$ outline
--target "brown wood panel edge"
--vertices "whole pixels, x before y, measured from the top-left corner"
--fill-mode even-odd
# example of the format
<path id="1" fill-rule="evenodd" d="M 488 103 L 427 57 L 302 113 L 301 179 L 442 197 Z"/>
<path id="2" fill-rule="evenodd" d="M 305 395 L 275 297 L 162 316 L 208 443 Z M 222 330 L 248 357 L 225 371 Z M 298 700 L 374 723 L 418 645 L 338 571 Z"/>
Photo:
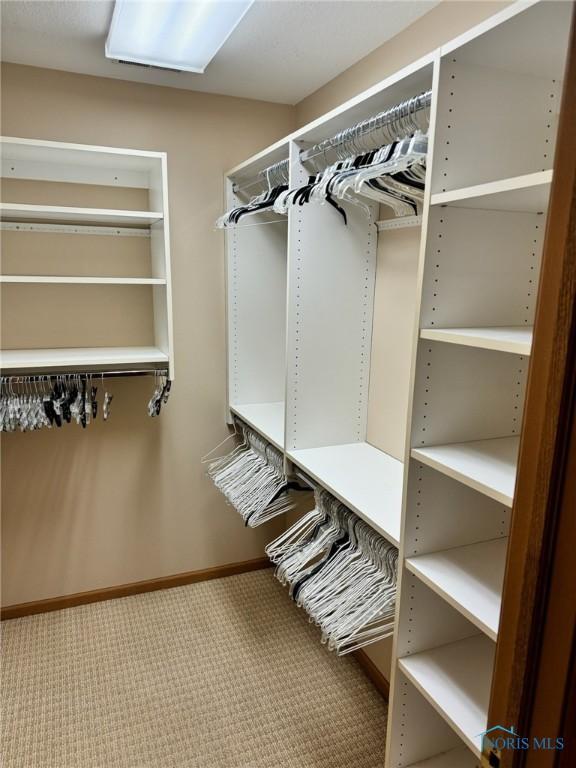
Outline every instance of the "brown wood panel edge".
<path id="1" fill-rule="evenodd" d="M 0 620 L 7 620 L 52 611 L 159 590 L 172 588 L 204 581 L 231 576 L 271 567 L 270 560 L 266 557 L 252 560 L 228 564 L 202 570 L 186 572 L 178 574 L 90 591 L 2 607 Z"/>
<path id="2" fill-rule="evenodd" d="M 360 649 L 352 653 L 366 675 L 383 698 L 387 701 L 389 700 L 389 682 L 384 675 L 366 653 L 364 650 Z"/>

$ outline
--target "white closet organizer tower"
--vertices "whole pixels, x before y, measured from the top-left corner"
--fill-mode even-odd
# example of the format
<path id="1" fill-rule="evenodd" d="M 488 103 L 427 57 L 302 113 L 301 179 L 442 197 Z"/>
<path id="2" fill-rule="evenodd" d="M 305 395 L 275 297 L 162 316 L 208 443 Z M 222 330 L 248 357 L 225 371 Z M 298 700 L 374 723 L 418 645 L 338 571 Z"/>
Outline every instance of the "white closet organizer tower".
<path id="1" fill-rule="evenodd" d="M 299 469 L 333 494 L 400 549 L 399 594 L 393 656 L 386 768 L 471 768 L 479 764 L 482 732 L 486 723 L 524 398 L 572 4 L 563 2 L 522 2 L 511 7 L 228 173 L 228 209 L 236 202 L 231 187 L 285 156 L 290 158 L 290 187 L 304 184 L 310 171 L 301 163 L 301 151 L 409 97 L 433 89 L 426 188 L 422 219 L 379 223 L 375 207 L 370 218 L 347 204 L 348 226 L 329 205 L 291 206 L 286 224 L 249 220 L 228 232 L 229 408 L 285 452 L 287 472 Z"/>
<path id="2" fill-rule="evenodd" d="M 285 453 L 288 471 L 300 469 L 344 503 L 395 545 L 399 544 L 405 434 L 408 399 L 420 229 L 415 219 L 406 229 L 387 222 L 378 225 L 378 207 L 369 203 L 370 218 L 356 206 L 345 204 L 348 225 L 330 205 L 292 206 L 284 223 L 276 213 L 252 215 L 227 231 L 229 408 Z M 431 88 L 434 55 L 422 60 L 227 173 L 227 210 L 239 202 L 234 190 L 280 159 L 290 157 L 290 187 L 305 183 L 313 168 L 302 165 L 300 152 L 354 124 Z"/>
<path id="3" fill-rule="evenodd" d="M 431 201 L 425 213 L 420 312 L 408 448 L 409 460 L 401 539 L 401 567 L 387 751 L 387 768 L 472 768 L 479 765 L 489 701 L 509 527 L 543 241 L 572 3 L 517 4 L 440 50 L 436 122 L 431 165 Z"/>
<path id="4" fill-rule="evenodd" d="M 147 367 L 167 369 L 172 380 L 174 376 L 166 153 L 15 138 L 1 138 L 3 201 L 0 208 L 3 243 L 3 273 L 0 277 L 3 296 L 3 334 L 0 366 L 4 375 L 18 372 L 122 369 Z"/>

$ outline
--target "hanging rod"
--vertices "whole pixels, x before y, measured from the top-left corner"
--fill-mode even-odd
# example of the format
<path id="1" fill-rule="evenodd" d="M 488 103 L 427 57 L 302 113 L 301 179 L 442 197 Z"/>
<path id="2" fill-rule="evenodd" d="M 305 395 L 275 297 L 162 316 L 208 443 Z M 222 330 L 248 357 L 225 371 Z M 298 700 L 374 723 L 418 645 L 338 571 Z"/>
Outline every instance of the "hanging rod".
<path id="1" fill-rule="evenodd" d="M 411 98 L 337 133 L 336 135 L 300 152 L 300 161 L 304 163 L 319 155 L 323 154 L 351 140 L 358 140 L 370 133 L 389 127 L 397 133 L 399 129 L 406 135 L 407 128 L 403 128 L 402 122 L 409 116 L 430 108 L 433 91 L 429 90 Z M 386 143 L 385 138 L 379 145 Z M 414 128 L 408 128 L 412 133 Z"/>
<path id="2" fill-rule="evenodd" d="M 248 182 L 244 184 L 233 183 L 233 192 L 242 191 L 258 184 L 262 184 L 262 182 L 266 180 L 268 174 L 285 172 L 286 178 L 288 177 L 288 170 L 289 158 L 286 158 L 258 172 L 256 176 L 250 178 Z"/>
<path id="3" fill-rule="evenodd" d="M 3 382 L 10 380 L 15 383 L 22 382 L 26 380 L 43 379 L 61 376 L 74 376 L 98 378 L 134 377 L 138 376 L 161 375 L 168 377 L 169 372 L 167 368 L 147 368 L 145 369 L 117 370 L 103 371 L 91 371 L 83 372 L 79 371 L 63 370 L 57 371 L 51 370 L 43 372 L 29 373 L 24 374 L 4 375 L 0 377 Z"/>

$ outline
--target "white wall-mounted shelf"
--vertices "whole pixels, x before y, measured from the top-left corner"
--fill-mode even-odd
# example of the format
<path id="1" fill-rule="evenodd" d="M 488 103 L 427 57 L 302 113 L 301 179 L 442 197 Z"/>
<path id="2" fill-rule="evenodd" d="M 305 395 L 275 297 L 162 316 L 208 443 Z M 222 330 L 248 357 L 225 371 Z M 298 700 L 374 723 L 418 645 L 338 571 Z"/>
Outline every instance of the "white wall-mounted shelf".
<path id="1" fill-rule="evenodd" d="M 82 367 L 161 363 L 168 364 L 169 356 L 156 347 L 141 347 L 111 347 L 77 348 L 27 349 L 1 350 L 0 355 L 0 367 L 3 371 L 33 369 L 65 369 L 69 367 Z"/>
<path id="2" fill-rule="evenodd" d="M 403 464 L 385 453 L 364 442 L 289 451 L 287 456 L 303 470 L 352 510 L 394 545 L 399 546 L 403 475 Z"/>
<path id="3" fill-rule="evenodd" d="M 73 207 L 67 206 L 37 205 L 13 203 L 0 203 L 0 216 L 3 221 L 57 221 L 61 223 L 92 223 L 115 224 L 133 227 L 138 226 L 147 227 L 163 219 L 163 213 L 158 211 L 136 211 L 109 209 Z"/>
<path id="4" fill-rule="evenodd" d="M 229 409 L 276 447 L 280 451 L 284 451 L 284 402 L 276 402 L 272 403 L 263 403 L 236 405 L 230 407 Z"/>
<path id="5" fill-rule="evenodd" d="M 478 348 L 505 352 L 522 355 L 530 355 L 532 345 L 533 329 L 529 327 L 486 327 L 482 328 L 427 328 L 421 330 L 420 335 L 422 339 Z"/>
<path id="6" fill-rule="evenodd" d="M 103 277 L 61 276 L 14 275 L 4 275 L 0 277 L 0 283 L 9 284 L 47 284 L 108 285 L 166 285 L 166 280 L 161 278 L 119 277 Z"/>
<path id="7" fill-rule="evenodd" d="M 423 761 L 411 764 L 408 768 L 478 768 L 478 762 L 476 757 L 466 748 L 459 748 L 433 756 Z"/>
<path id="8" fill-rule="evenodd" d="M 426 584 L 488 635 L 491 640 L 497 640 L 501 601 L 501 594 L 506 557 L 507 539 L 504 538 L 408 558 L 405 562 L 406 568 L 417 576 Z"/>
<path id="9" fill-rule="evenodd" d="M 174 379 L 171 274 L 167 164 L 167 154 L 160 152 L 7 137 L 1 137 L 1 177 L 7 180 L 5 198 L 19 181 L 13 196 L 20 202 L 0 202 L 0 227 L 4 234 L 5 250 L 11 249 L 10 271 L 19 273 L 0 276 L 0 284 L 8 286 L 70 286 L 63 291 L 36 292 L 10 289 L 6 294 L 3 324 L 5 350 L 1 353 L 3 370 L 64 369 L 68 366 L 89 368 L 162 363 Z M 102 276 L 75 274 L 75 255 L 101 265 Z M 37 325 L 19 322 L 20 313 L 30 313 L 32 301 L 40 319 Z M 150 292 L 111 290 L 116 286 L 150 287 Z M 66 200 L 83 202 L 83 207 L 58 204 L 63 192 L 66 187 Z M 60 242 L 55 237 L 62 234 L 78 236 L 78 243 Z M 124 209 L 100 206 L 111 195 L 116 206 L 126 202 Z M 37 182 L 42 185 L 42 198 L 47 204 L 27 203 L 27 199 L 39 199 Z M 62 322 L 68 311 L 79 318 L 74 324 Z M 100 286 L 99 291 L 76 291 L 78 286 Z M 107 309 L 99 320 L 95 317 L 101 302 Z M 141 190 L 146 194 L 127 193 L 126 188 Z M 120 341 L 124 346 L 98 346 Z M 78 306 L 87 307 L 87 311 L 78 313 Z M 85 264 L 78 271 L 90 271 Z M 62 348 L 54 348 L 61 340 Z"/>
<path id="10" fill-rule="evenodd" d="M 471 751 L 480 758 L 480 734 L 486 729 L 488 704 L 495 648 L 494 643 L 483 635 L 476 635 L 471 637 L 406 657 L 398 660 L 399 668 L 429 702 L 456 731 Z"/>
<path id="11" fill-rule="evenodd" d="M 516 477 L 516 470 L 519 442 L 519 437 L 500 438 L 412 449 L 411 454 L 413 458 L 508 506 L 512 506 L 513 496 Z"/>
<path id="12" fill-rule="evenodd" d="M 433 194 L 431 202 L 434 206 L 448 205 L 456 207 L 477 208 L 516 212 L 542 213 L 547 210 L 548 200 L 552 178 L 552 171 L 542 171 L 522 176 L 505 179 L 440 193 Z"/>

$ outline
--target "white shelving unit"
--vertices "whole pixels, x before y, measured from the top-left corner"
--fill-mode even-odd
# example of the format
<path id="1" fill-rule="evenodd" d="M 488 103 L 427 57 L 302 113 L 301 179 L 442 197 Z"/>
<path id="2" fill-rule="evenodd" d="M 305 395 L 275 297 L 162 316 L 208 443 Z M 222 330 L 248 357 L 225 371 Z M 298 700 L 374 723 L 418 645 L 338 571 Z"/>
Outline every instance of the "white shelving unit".
<path id="1" fill-rule="evenodd" d="M 408 467 L 400 539 L 400 597 L 397 607 L 386 768 L 479 767 L 483 746 L 480 734 L 486 730 L 495 646 L 498 636 L 511 507 L 514 502 L 517 460 L 549 194 L 571 4 L 517 3 L 441 49 L 438 76 L 437 110 L 431 160 L 431 205 L 424 213 L 423 266 L 407 454 Z M 522 125 L 522 138 L 512 146 L 517 126 Z"/>
<path id="2" fill-rule="evenodd" d="M 291 188 L 306 182 L 310 171 L 301 161 L 301 151 L 426 89 L 432 92 L 426 186 L 422 215 L 399 221 L 373 206 L 369 218 L 357 207 L 346 204 L 347 226 L 330 205 L 291 206 L 286 222 L 257 217 L 227 232 L 228 380 L 229 409 L 284 451 L 286 472 L 301 472 L 325 488 L 399 548 L 399 594 L 393 656 L 385 768 L 477 768 L 481 749 L 478 734 L 485 730 L 520 435 L 553 161 L 571 4 L 528 1 L 514 4 L 472 30 L 242 163 L 226 175 L 228 208 L 258 191 L 243 192 L 241 186 L 263 169 L 288 157 Z"/>
<path id="3" fill-rule="evenodd" d="M 167 177 L 167 159 L 164 153 L 16 138 L 1 138 L 1 174 L 6 184 L 5 200 L 0 205 L 0 227 L 5 231 L 4 250 L 8 255 L 17 238 L 42 238 L 42 274 L 26 274 L 26 247 L 17 248 L 19 273 L 0 275 L 6 315 L 3 319 L 5 348 L 0 353 L 1 370 L 15 372 L 19 371 L 124 367 L 142 364 L 169 369 L 170 378 L 174 379 L 174 370 Z M 140 275 L 129 274 L 129 267 L 118 275 L 65 273 L 59 264 L 60 252 L 57 237 L 72 235 L 78 239 L 78 263 L 83 262 L 85 238 L 100 234 L 108 236 L 101 240 L 102 255 L 110 250 L 110 237 L 127 246 L 129 238 L 138 237 L 147 254 L 143 255 Z M 97 200 L 102 200 L 102 187 L 109 187 L 118 201 L 120 192 L 132 201 L 135 193 L 147 201 L 147 209 L 139 210 L 53 204 L 66 188 L 66 198 L 85 201 L 97 191 Z M 91 336 L 95 318 L 91 301 L 107 309 L 121 301 L 121 309 L 109 313 L 108 345 L 104 346 L 106 333 Z M 74 316 L 77 332 L 74 338 L 69 323 L 59 323 L 69 333 L 62 340 L 62 348 L 54 348 L 54 323 L 66 316 L 66 305 Z M 27 326 L 25 342 L 30 346 L 23 349 L 18 314 L 33 304 L 40 320 L 35 328 Z M 103 270 L 91 244 L 90 252 L 94 271 Z M 22 199 L 32 195 L 36 199 L 47 196 L 46 204 L 29 203 Z M 122 250 L 114 248 L 119 260 L 113 271 L 122 272 Z M 139 322 L 144 326 L 140 333 L 134 333 Z M 51 343 L 42 343 L 49 330 Z M 129 320 L 134 311 L 134 318 L 123 327 L 122 319 Z M 101 315 L 98 325 L 105 325 L 106 317 Z M 10 341 L 15 331 L 17 343 Z"/>
<path id="4" fill-rule="evenodd" d="M 382 405 L 406 415 L 410 370 L 410 344 L 417 287 L 417 258 L 423 217 L 410 217 L 402 221 L 380 221 L 378 207 L 372 204 L 370 221 L 359 208 L 346 204 L 347 226 L 330 207 L 313 205 L 291 208 L 285 221 L 270 222 L 263 214 L 250 217 L 250 226 L 238 226 L 227 230 L 227 262 L 228 394 L 230 414 L 237 415 L 285 453 L 287 471 L 299 470 L 327 489 L 395 545 L 399 545 L 404 463 L 405 417 L 396 418 L 396 424 L 379 417 Z M 262 169 L 288 157 L 291 186 L 307 179 L 309 171 L 300 160 L 301 150 L 356 122 L 431 87 L 435 56 L 430 55 L 233 169 L 226 176 L 228 209 L 259 192 L 257 184 L 244 191 Z M 400 328 L 387 294 L 379 298 L 379 288 L 396 279 L 400 283 L 391 290 L 408 299 L 399 305 L 404 315 Z M 399 264 L 389 263 L 388 252 L 396 237 L 403 238 Z M 382 373 L 371 359 L 381 357 L 385 349 L 386 371 Z M 389 391 L 395 399 L 391 404 L 383 401 Z M 384 392 L 373 382 L 384 379 Z"/>

